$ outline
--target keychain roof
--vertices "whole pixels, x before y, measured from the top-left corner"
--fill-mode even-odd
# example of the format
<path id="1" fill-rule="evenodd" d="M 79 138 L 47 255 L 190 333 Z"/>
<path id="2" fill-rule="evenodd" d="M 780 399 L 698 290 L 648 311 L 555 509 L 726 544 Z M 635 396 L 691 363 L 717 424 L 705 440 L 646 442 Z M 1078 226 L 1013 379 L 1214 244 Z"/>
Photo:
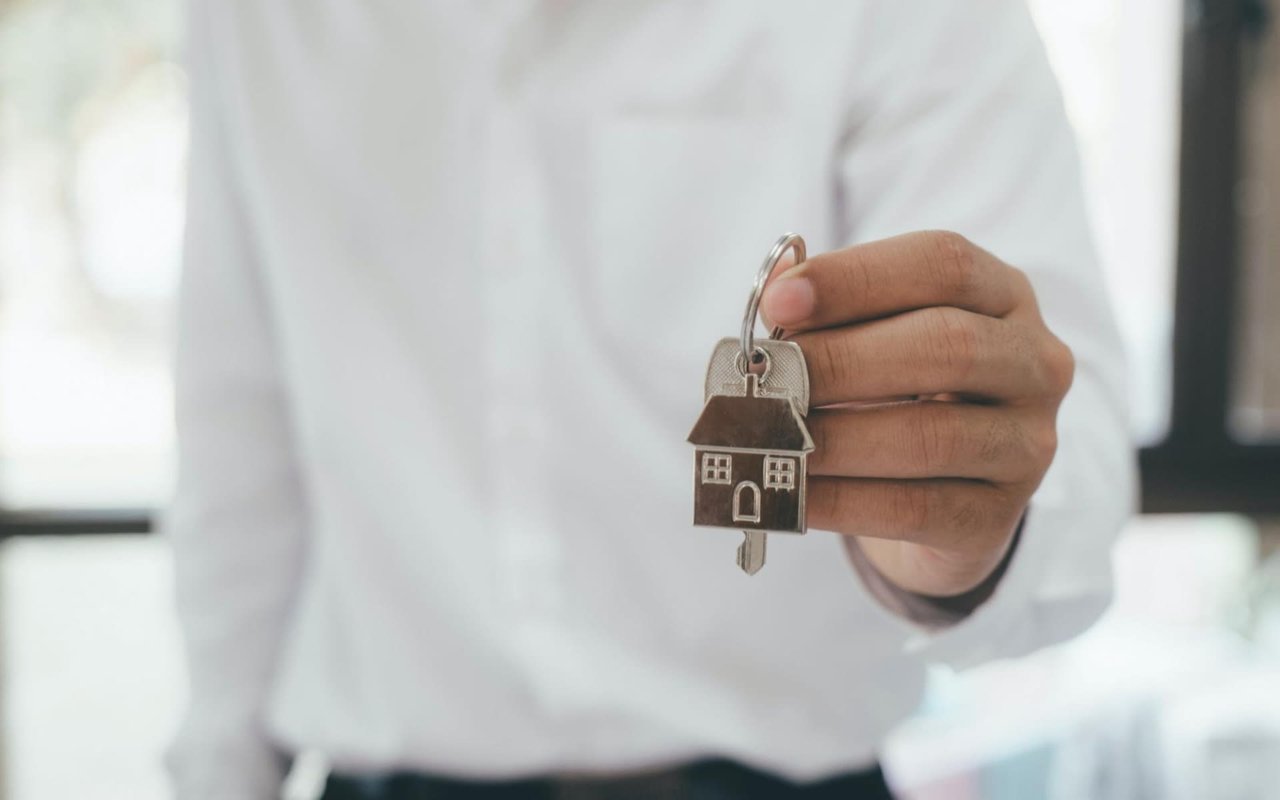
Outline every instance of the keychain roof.
<path id="1" fill-rule="evenodd" d="M 689 443 L 701 446 L 799 452 L 812 452 L 814 443 L 793 400 L 788 398 L 763 396 L 759 393 L 757 377 L 753 374 L 747 377 L 747 392 L 745 396 L 714 395 L 707 402 L 688 438 Z"/>

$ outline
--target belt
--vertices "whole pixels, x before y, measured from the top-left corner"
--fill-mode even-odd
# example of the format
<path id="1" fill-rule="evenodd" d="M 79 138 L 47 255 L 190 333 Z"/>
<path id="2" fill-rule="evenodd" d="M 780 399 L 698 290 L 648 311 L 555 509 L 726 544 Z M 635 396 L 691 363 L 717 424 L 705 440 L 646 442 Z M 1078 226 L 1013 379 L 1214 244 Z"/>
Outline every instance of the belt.
<path id="1" fill-rule="evenodd" d="M 602 777 L 560 776 L 496 782 L 472 781 L 412 773 L 396 773 L 374 776 L 330 774 L 321 800 L 763 800 L 889 800 L 893 798 L 878 765 L 808 784 L 797 784 L 728 760 L 712 759 L 652 772 Z"/>

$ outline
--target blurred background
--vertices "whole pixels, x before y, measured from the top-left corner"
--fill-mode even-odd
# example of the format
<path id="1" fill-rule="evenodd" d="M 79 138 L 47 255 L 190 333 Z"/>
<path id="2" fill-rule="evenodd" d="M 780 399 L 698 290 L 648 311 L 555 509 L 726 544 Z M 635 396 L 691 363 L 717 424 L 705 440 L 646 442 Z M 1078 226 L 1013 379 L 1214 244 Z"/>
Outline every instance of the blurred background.
<path id="1" fill-rule="evenodd" d="M 885 764 L 904 796 L 925 799 L 1280 798 L 1280 156 L 1280 29 L 1261 0 L 1031 0 L 1083 147 L 1093 220 L 1131 363 L 1134 441 L 1143 447 L 1144 515 L 1132 522 L 1115 553 L 1118 599 L 1102 623 L 1085 636 L 1027 659 L 934 676 L 928 700 L 888 743 Z M 0 0 L 0 719 L 0 799 L 81 798 L 145 800 L 167 796 L 160 758 L 184 700 L 165 543 L 145 532 L 171 481 L 170 387 L 166 373 L 170 307 L 180 250 L 186 130 L 178 0 Z"/>

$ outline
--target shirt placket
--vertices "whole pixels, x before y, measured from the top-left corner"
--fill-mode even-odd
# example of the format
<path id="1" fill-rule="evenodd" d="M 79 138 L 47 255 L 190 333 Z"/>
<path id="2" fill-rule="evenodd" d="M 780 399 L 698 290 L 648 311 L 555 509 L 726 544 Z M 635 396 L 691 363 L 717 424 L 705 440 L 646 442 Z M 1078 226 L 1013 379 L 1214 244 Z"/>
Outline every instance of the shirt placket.
<path id="1" fill-rule="evenodd" d="M 544 205 L 532 150 L 531 121 L 515 105 L 495 103 L 488 116 L 481 235 L 485 337 L 486 426 L 491 504 L 488 513 L 494 538 L 496 576 L 512 623 L 527 634 L 553 625 L 560 602 L 558 574 L 562 557 L 550 525 L 548 482 L 556 479 L 554 465 L 547 463 L 548 439 L 543 344 L 548 311 L 538 281 L 546 255 L 538 216 Z"/>

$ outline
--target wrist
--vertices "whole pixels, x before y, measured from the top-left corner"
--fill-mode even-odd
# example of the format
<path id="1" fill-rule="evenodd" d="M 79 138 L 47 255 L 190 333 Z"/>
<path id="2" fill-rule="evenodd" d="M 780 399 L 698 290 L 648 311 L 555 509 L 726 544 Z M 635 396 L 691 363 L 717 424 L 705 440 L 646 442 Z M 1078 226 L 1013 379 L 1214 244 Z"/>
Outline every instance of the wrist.
<path id="1" fill-rule="evenodd" d="M 970 550 L 955 552 L 924 546 L 907 545 L 903 547 L 899 571 L 887 575 L 899 588 L 929 598 L 944 599 L 964 595 L 978 590 L 1000 571 L 1011 553 L 1021 525 L 1021 516 L 994 547 L 977 552 Z"/>
<path id="2" fill-rule="evenodd" d="M 897 614 L 927 627 L 940 628 L 959 622 L 988 600 L 995 592 L 1011 562 L 1022 533 L 1022 521 L 1020 518 L 994 566 L 963 590 L 943 593 L 933 586 L 926 592 L 912 590 L 893 580 L 868 554 L 868 549 L 875 551 L 878 544 L 886 541 L 846 536 L 845 545 L 852 565 L 871 594 L 883 605 Z"/>

